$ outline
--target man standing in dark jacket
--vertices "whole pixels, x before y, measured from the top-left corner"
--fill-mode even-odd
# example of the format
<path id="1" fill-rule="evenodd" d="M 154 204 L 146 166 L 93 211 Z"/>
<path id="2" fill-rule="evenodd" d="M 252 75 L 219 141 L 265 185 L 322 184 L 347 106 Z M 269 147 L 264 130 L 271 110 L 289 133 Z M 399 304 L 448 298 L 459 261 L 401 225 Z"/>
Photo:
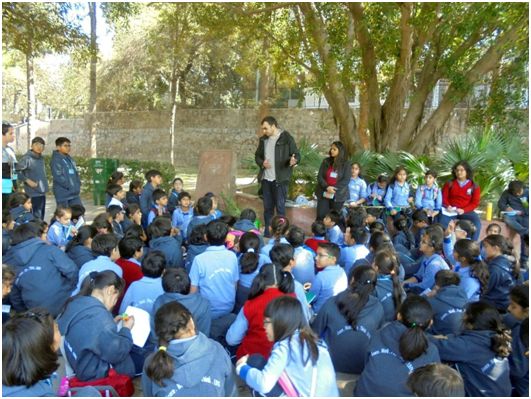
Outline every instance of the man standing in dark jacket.
<path id="1" fill-rule="evenodd" d="M 44 159 L 42 156 L 45 146 L 45 141 L 40 137 L 34 137 L 31 142 L 31 148 L 20 160 L 17 164 L 16 168 L 18 172 L 18 180 L 24 183 L 24 192 L 31 198 L 33 215 L 37 218 L 44 220 L 46 200 L 46 193 L 49 189 L 48 183 L 45 170 Z"/>
<path id="2" fill-rule="evenodd" d="M 83 205 L 80 198 L 80 190 L 81 184 L 79 174 L 77 170 L 75 162 L 69 154 L 71 147 L 71 141 L 65 137 L 60 137 L 55 140 L 56 148 L 52 154 L 51 165 L 53 180 L 53 192 L 56 199 L 57 206 L 69 207 L 75 204 Z"/>
<path id="3" fill-rule="evenodd" d="M 277 215 L 285 215 L 285 203 L 287 196 L 288 187 L 292 173 L 292 169 L 300 160 L 300 155 L 293 137 L 286 131 L 279 128 L 276 119 L 271 116 L 267 116 L 261 121 L 262 136 L 259 141 L 259 145 L 255 153 L 255 161 L 260 168 L 259 178 L 263 195 L 264 211 L 264 223 L 265 227 L 264 236 L 270 237 L 269 227 L 276 208 Z"/>

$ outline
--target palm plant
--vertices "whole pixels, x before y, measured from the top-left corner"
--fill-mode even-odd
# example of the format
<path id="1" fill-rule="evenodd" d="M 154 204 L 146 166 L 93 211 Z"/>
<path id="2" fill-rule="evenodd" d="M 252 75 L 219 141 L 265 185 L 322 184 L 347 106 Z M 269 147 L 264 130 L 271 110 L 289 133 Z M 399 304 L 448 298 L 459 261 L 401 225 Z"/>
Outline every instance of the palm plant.
<path id="1" fill-rule="evenodd" d="M 302 138 L 299 143 L 298 147 L 301 157 L 300 161 L 293 170 L 288 192 L 289 192 L 288 196 L 293 199 L 298 195 L 301 194 L 311 198 L 315 190 L 317 183 L 317 175 L 323 156 L 320 152 L 317 144 L 309 142 L 306 138 Z"/>

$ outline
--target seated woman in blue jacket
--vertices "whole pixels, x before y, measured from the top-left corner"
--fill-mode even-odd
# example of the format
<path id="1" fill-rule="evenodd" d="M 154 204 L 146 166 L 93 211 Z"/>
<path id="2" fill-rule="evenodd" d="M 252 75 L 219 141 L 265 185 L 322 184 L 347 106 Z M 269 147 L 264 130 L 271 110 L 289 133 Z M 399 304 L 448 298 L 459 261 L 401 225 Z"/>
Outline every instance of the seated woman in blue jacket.
<path id="1" fill-rule="evenodd" d="M 496 308 L 488 303 L 481 301 L 468 304 L 463 320 L 464 330 L 460 335 L 434 336 L 433 341 L 438 348 L 441 359 L 445 362 L 455 362 L 456 367 L 464 378 L 466 396 L 501 396 L 511 396 L 511 383 L 509 373 L 509 364 L 508 357 L 511 351 L 511 335 L 510 330 L 506 329 Z"/>
<path id="2" fill-rule="evenodd" d="M 433 312 L 430 305 L 425 298 L 411 294 L 400 306 L 397 316 L 397 320 L 392 322 L 374 334 L 369 345 L 366 364 L 354 391 L 354 396 L 412 396 L 411 392 L 406 385 L 409 374 L 418 368 L 428 364 L 440 362 L 439 354 L 436 346 L 428 341 L 425 331 L 431 325 Z"/>
<path id="3" fill-rule="evenodd" d="M 327 343 L 334 367 L 337 372 L 356 374 L 362 373 L 365 363 L 365 355 L 371 337 L 382 324 L 384 316 L 384 310 L 377 297 L 371 295 L 375 290 L 377 275 L 376 271 L 370 266 L 361 266 L 353 270 L 352 277 L 346 290 L 328 300 L 320 310 L 312 324 L 312 329 Z"/>
<path id="4" fill-rule="evenodd" d="M 267 363 L 261 362 L 262 357 L 244 356 L 238 360 L 236 370 L 239 376 L 254 390 L 265 396 L 278 396 L 291 390 L 293 396 L 322 396 L 335 397 L 339 396 L 334 368 L 328 350 L 318 342 L 318 339 L 308 325 L 304 316 L 300 302 L 295 298 L 288 296 L 282 296 L 271 301 L 264 312 L 264 326 L 268 339 L 274 343 L 272 351 Z"/>
<path id="5" fill-rule="evenodd" d="M 143 395 L 148 396 L 193 396 L 212 397 L 237 396 L 237 388 L 234 380 L 232 363 L 227 353 L 220 344 L 197 331 L 192 315 L 188 309 L 178 302 L 174 301 L 165 304 L 158 309 L 155 315 L 155 332 L 159 340 L 158 350 L 146 359 L 142 381 Z"/>
<path id="6" fill-rule="evenodd" d="M 126 374 L 132 376 L 141 371 L 141 365 L 135 365 L 130 354 L 133 347 L 131 329 L 134 324 L 133 316 L 123 319 L 121 315 L 113 318 L 111 311 L 114 307 L 123 290 L 125 283 L 115 272 L 108 270 L 100 272 L 92 272 L 84 279 L 80 292 L 69 300 L 63 313 L 59 316 L 58 323 L 61 334 L 64 338 L 64 346 L 66 354 L 66 358 L 73 369 L 78 379 L 85 381 L 106 377 L 111 367 L 121 374 Z M 123 321 L 122 327 L 118 330 L 117 325 L 118 321 Z"/>

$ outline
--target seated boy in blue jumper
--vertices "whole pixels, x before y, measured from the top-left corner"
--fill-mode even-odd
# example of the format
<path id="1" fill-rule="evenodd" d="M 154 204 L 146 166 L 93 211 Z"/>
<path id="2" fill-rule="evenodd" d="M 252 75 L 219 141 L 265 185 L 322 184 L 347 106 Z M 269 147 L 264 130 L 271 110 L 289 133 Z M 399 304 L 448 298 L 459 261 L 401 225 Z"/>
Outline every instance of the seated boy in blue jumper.
<path id="1" fill-rule="evenodd" d="M 172 228 L 170 219 L 163 216 L 159 216 L 148 226 L 147 233 L 150 239 L 149 244 L 150 250 L 159 250 L 164 253 L 166 260 L 166 267 L 183 267 L 184 265 L 182 250 L 182 237 L 178 235 L 176 229 Z"/>
<path id="2" fill-rule="evenodd" d="M 293 270 L 293 275 L 296 280 L 302 284 L 312 283 L 315 276 L 315 252 L 308 246 L 304 245 L 305 235 L 303 229 L 297 226 L 291 226 L 286 235 L 287 240 L 294 250 L 295 267 Z"/>
<path id="3" fill-rule="evenodd" d="M 321 307 L 329 298 L 338 294 L 346 289 L 348 285 L 347 276 L 344 270 L 338 264 L 340 256 L 340 250 L 339 246 L 333 243 L 320 243 L 317 248 L 316 259 L 316 267 L 322 271 L 316 275 L 310 290 L 316 297 L 312 305 L 315 312 L 317 313 Z"/>
<path id="4" fill-rule="evenodd" d="M 419 269 L 413 276 L 404 281 L 404 287 L 407 291 L 419 294 L 430 292 L 435 284 L 435 276 L 438 271 L 443 270 L 449 270 L 449 266 L 439 254 L 442 250 L 443 238 L 442 227 L 434 225 L 427 228 L 421 242 L 420 251 L 424 254 L 420 260 Z"/>
<path id="5" fill-rule="evenodd" d="M 173 212 L 172 219 L 172 226 L 178 229 L 183 239 L 183 241 L 187 241 L 188 236 L 187 235 L 188 226 L 193 217 L 193 209 L 191 206 L 191 195 L 187 192 L 184 191 L 180 193 L 179 200 L 179 204 Z"/>
<path id="6" fill-rule="evenodd" d="M 206 196 L 202 196 L 204 197 L 199 198 L 196 205 L 194 215 L 188 225 L 186 236 L 190 238 L 191 231 L 198 225 L 203 224 L 207 224 L 211 221 L 215 219 L 214 215 L 212 213 L 214 212 L 213 209 L 212 199 Z"/>
<path id="7" fill-rule="evenodd" d="M 147 222 L 148 227 L 156 217 L 161 216 L 171 218 L 171 216 L 167 210 L 168 197 L 165 191 L 161 189 L 155 189 L 152 194 L 153 202 L 149 211 Z"/>
<path id="8" fill-rule="evenodd" d="M 344 235 L 341 229 L 338 224 L 340 223 L 341 217 L 338 211 L 332 210 L 324 217 L 323 222 L 327 230 L 326 236 L 329 241 L 338 245 L 342 245 L 344 242 Z"/>
<path id="9" fill-rule="evenodd" d="M 211 339 L 222 339 L 237 315 L 231 313 L 235 305 L 237 284 L 239 279 L 238 261 L 235 253 L 227 249 L 224 244 L 229 230 L 228 226 L 220 220 L 213 220 L 207 226 L 207 238 L 209 245 L 206 251 L 196 256 L 192 264 L 190 272 L 191 287 L 190 293 L 199 293 L 210 302 L 212 314 Z"/>
<path id="10" fill-rule="evenodd" d="M 355 228 L 350 226 L 346 228 L 344 239 L 345 244 L 340 247 L 340 257 L 339 264 L 345 271 L 348 276 L 353 265 L 357 260 L 364 259 L 369 254 L 369 250 L 365 244 L 369 234 L 365 228 L 366 227 L 359 227 Z"/>
<path id="11" fill-rule="evenodd" d="M 121 303 L 120 309 L 120 313 L 124 313 L 128 306 L 132 306 L 140 308 L 151 314 L 155 300 L 164 293 L 161 276 L 166 266 L 166 260 L 164 254 L 160 251 L 151 251 L 143 258 L 141 267 L 143 275 L 141 279 L 133 282 L 129 287 Z"/>
<path id="12" fill-rule="evenodd" d="M 191 284 L 189 276 L 185 269 L 181 268 L 172 268 L 170 269 L 165 269 L 162 276 L 162 287 L 164 291 L 154 302 L 151 314 L 151 324 L 152 332 L 154 332 L 154 321 L 157 310 L 162 306 L 170 302 L 176 301 L 180 303 L 188 309 L 192 315 L 197 330 L 209 337 L 211 326 L 211 309 L 209 301 L 201 296 L 199 293 L 190 293 Z"/>
<path id="13" fill-rule="evenodd" d="M 438 186 L 436 182 L 437 173 L 432 170 L 428 170 L 425 174 L 425 184 L 418 186 L 415 197 L 415 204 L 416 208 L 425 210 L 429 218 L 433 221 L 440 211 L 442 207 L 442 190 Z"/>

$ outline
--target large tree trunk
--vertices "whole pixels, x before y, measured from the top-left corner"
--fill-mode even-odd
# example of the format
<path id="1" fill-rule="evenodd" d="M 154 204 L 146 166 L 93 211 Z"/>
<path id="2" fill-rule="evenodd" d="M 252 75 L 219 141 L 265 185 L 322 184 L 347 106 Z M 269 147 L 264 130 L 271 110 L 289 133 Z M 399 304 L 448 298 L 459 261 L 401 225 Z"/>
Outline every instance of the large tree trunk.
<path id="1" fill-rule="evenodd" d="M 176 32 L 174 32 L 174 44 L 172 66 L 172 71 L 170 87 L 170 108 L 171 112 L 170 119 L 170 163 L 175 167 L 175 152 L 174 148 L 175 138 L 175 125 L 177 106 L 177 92 L 179 84 L 177 74 L 177 61 L 176 38 Z"/>
<path id="2" fill-rule="evenodd" d="M 34 69 L 34 60 L 31 51 L 26 55 L 27 79 L 27 142 L 28 150 L 31 146 L 31 141 L 35 136 L 35 115 L 36 99 L 35 92 Z"/>
<path id="3" fill-rule="evenodd" d="M 367 91 L 365 84 L 361 83 L 359 87 L 360 108 L 359 112 L 358 121 L 358 126 L 357 130 L 361 140 L 364 149 L 368 149 L 375 148 L 374 138 L 372 134 L 369 138 L 368 133 L 368 117 L 369 119 L 368 108 L 369 108 L 368 101 L 369 101 Z"/>
<path id="4" fill-rule="evenodd" d="M 90 91 L 88 111 L 91 115 L 96 111 L 96 107 L 97 89 L 96 85 L 97 81 L 96 79 L 97 61 L 97 35 L 96 30 L 97 26 L 96 13 L 96 2 L 89 2 L 89 12 L 91 29 L 90 36 L 90 50 L 91 54 L 90 69 Z M 88 128 L 90 139 L 90 157 L 93 158 L 97 157 L 97 149 L 96 130 L 94 124 L 94 118 L 90 115 Z"/>

